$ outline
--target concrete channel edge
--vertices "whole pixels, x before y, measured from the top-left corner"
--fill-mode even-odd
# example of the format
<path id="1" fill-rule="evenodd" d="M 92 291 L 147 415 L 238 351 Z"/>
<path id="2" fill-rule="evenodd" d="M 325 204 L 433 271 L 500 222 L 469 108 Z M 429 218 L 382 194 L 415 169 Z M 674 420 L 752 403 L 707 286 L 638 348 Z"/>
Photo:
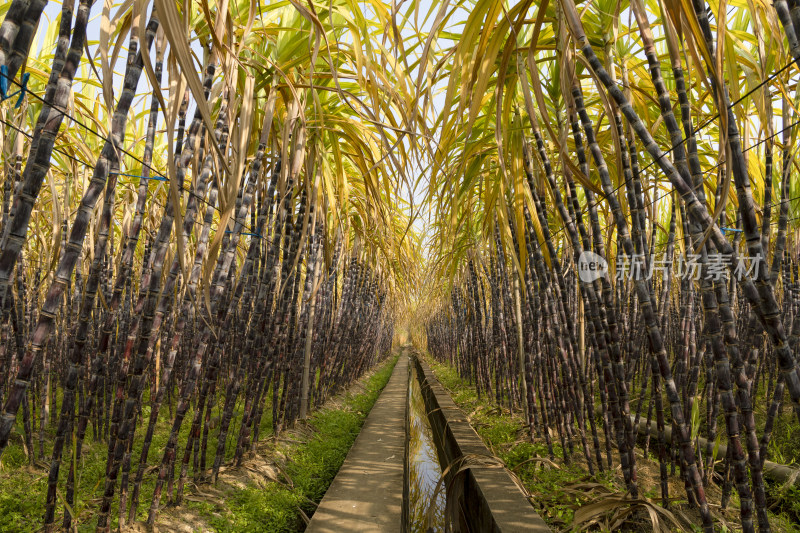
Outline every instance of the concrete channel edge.
<path id="1" fill-rule="evenodd" d="M 449 394 L 439 382 L 427 364 L 415 354 L 412 354 L 412 366 L 420 385 L 440 462 L 443 466 L 448 487 L 448 507 L 454 516 L 451 530 L 455 533 L 479 532 L 484 533 L 543 533 L 551 531 L 542 518 L 537 514 L 524 493 L 470 425 L 465 414 L 456 406 Z M 452 502 L 452 496 L 457 497 L 457 502 Z"/>

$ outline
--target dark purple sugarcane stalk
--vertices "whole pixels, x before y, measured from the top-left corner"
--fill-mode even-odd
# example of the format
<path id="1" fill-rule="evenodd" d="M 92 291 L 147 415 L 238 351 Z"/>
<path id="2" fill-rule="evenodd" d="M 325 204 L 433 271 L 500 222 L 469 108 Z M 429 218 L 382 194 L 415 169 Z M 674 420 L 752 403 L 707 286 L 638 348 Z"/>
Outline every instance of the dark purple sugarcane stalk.
<path id="1" fill-rule="evenodd" d="M 284 145 L 287 149 L 291 140 L 295 144 L 291 159 L 283 170 L 284 184 L 284 194 L 281 211 L 273 228 L 272 245 L 268 263 L 262 274 L 263 278 L 261 283 L 255 316 L 251 322 L 251 330 L 248 334 L 248 342 L 264 332 L 270 332 L 271 341 L 256 363 L 255 371 L 251 375 L 245 395 L 245 405 L 237 445 L 235 460 L 237 464 L 241 462 L 245 448 L 249 448 L 250 434 L 257 435 L 263 408 L 261 401 L 273 379 L 273 374 L 277 375 L 274 362 L 280 345 L 278 341 L 282 324 L 286 315 L 286 287 L 291 267 L 288 263 L 294 259 L 286 257 L 290 254 L 291 230 L 291 196 L 295 181 L 300 171 L 305 151 L 306 133 L 304 126 L 296 127 L 299 116 L 299 108 L 296 102 L 292 102 L 283 132 Z M 283 263 L 279 259 L 279 248 L 283 236 Z M 271 310 L 275 301 L 275 311 Z"/>
<path id="2" fill-rule="evenodd" d="M 286 378 L 286 372 L 288 368 L 287 353 L 291 348 L 292 323 L 296 307 L 295 303 L 297 295 L 295 288 L 297 284 L 297 270 L 294 264 L 295 258 L 302 253 L 300 246 L 303 222 L 306 214 L 307 200 L 306 188 L 302 188 L 299 210 L 291 232 L 291 241 L 284 247 L 285 253 L 282 262 L 281 286 L 278 291 L 279 296 L 278 305 L 279 312 L 276 317 L 273 339 L 275 339 L 275 350 L 267 360 L 274 360 L 274 368 L 272 384 L 272 418 L 273 434 L 277 435 L 282 426 L 281 421 L 283 402 L 288 386 Z M 257 443 L 263 402 L 256 402 L 258 411 L 254 419 L 251 448 Z M 282 397 L 279 401 L 278 392 L 280 388 Z M 278 387 L 283 377 L 283 387 Z"/>
<path id="3" fill-rule="evenodd" d="M 183 487 L 186 479 L 188 463 L 193 443 L 197 442 L 199 437 L 200 423 L 204 408 L 205 402 L 211 389 L 210 384 L 215 382 L 212 369 L 216 367 L 218 354 L 213 352 L 207 357 L 210 361 L 205 370 L 205 378 L 195 405 L 195 414 L 189 437 L 186 444 L 176 496 L 174 501 L 177 506 L 182 500 Z M 192 269 L 190 280 L 196 282 L 200 275 L 208 245 L 210 234 L 210 228 L 214 213 L 214 208 L 217 202 L 218 190 L 216 186 L 216 179 L 212 183 L 212 187 L 201 233 L 198 239 L 198 244 Z M 221 140 L 220 144 L 223 148 L 225 140 Z"/>
<path id="4" fill-rule="evenodd" d="M 274 299 L 274 287 L 280 271 L 278 256 L 281 233 L 280 228 L 286 226 L 284 222 L 288 216 L 292 188 L 288 187 L 283 199 L 279 204 L 281 207 L 275 218 L 275 227 L 272 233 L 272 241 L 266 262 L 262 268 L 262 276 L 269 279 L 262 279 L 259 285 L 258 295 L 251 319 L 251 326 L 248 331 L 245 350 L 245 354 L 252 354 L 258 337 L 263 333 L 263 328 L 266 324 L 271 312 L 272 303 Z M 255 414 L 255 402 L 262 386 L 262 381 L 266 381 L 264 375 L 267 365 L 267 350 L 258 350 L 259 356 L 254 358 L 250 355 L 249 374 L 248 382 L 244 395 L 243 411 L 234 460 L 238 465 L 242 460 L 246 444 L 249 440 L 250 430 L 250 425 Z M 240 369 L 240 378 L 243 378 L 245 369 L 244 364 Z M 225 409 L 233 409 L 233 402 Z M 268 276 L 267 272 L 274 272 L 274 276 Z M 237 382 L 241 384 L 241 379 L 237 378 Z M 234 397 L 231 401 L 236 402 Z"/>
<path id="5" fill-rule="evenodd" d="M 307 417 L 309 401 L 311 372 L 311 358 L 315 324 L 316 304 L 317 300 L 311 291 L 316 291 L 319 278 L 319 270 L 318 266 L 323 227 L 321 223 L 317 223 L 312 244 L 312 249 L 306 275 L 307 279 L 304 301 L 307 302 L 308 308 L 306 315 L 303 348 L 303 368 L 300 392 L 298 417 L 303 420 Z"/>
<path id="6" fill-rule="evenodd" d="M 288 253 L 291 222 L 291 198 L 294 179 L 290 173 L 287 178 L 286 187 L 272 236 L 272 244 L 267 263 L 263 269 L 261 285 L 256 302 L 256 309 L 251 322 L 251 329 L 248 333 L 248 354 L 252 348 L 258 335 L 271 330 L 270 324 L 278 321 L 276 316 L 282 307 L 279 301 L 276 305 L 276 312 L 272 313 L 271 307 L 276 297 L 276 288 L 282 279 L 282 270 L 279 258 L 280 245 L 282 235 L 284 239 L 283 249 Z M 270 373 L 276 342 L 272 342 L 266 350 L 260 350 L 261 355 L 255 363 L 254 371 L 250 373 L 248 388 L 245 393 L 244 407 L 234 460 L 237 465 L 241 463 L 245 449 L 249 447 L 251 428 L 254 425 L 259 407 L 260 398 L 271 379 Z M 273 332 L 270 338 L 275 338 Z"/>
<path id="7" fill-rule="evenodd" d="M 104 493 L 98 516 L 97 531 L 103 531 L 108 528 L 108 517 L 118 475 L 126 453 L 132 444 L 136 427 L 135 420 L 146 378 L 144 371 L 149 364 L 152 351 L 150 344 L 154 331 L 160 324 L 156 324 L 156 315 L 161 285 L 161 276 L 175 214 L 171 212 L 178 207 L 172 204 L 172 209 L 166 210 L 160 226 L 152 262 L 152 272 L 149 280 L 142 287 L 137 312 L 126 342 L 124 358 L 132 361 L 127 381 L 127 391 L 124 395 L 124 401 L 117 402 L 121 418 L 116 439 L 110 439 L 108 462 Z M 183 227 L 184 233 L 190 233 L 198 207 L 198 201 L 204 199 L 206 183 L 210 176 L 208 172 L 202 171 L 196 181 L 194 193 L 187 204 Z M 193 150 L 191 133 L 182 154 L 182 163 L 178 165 L 178 183 L 182 184 Z M 223 131 L 222 121 L 226 115 L 224 100 L 215 130 L 215 141 L 224 146 L 227 136 Z M 213 77 L 214 68 L 212 62 L 207 69 L 205 84 L 206 98 L 210 93 L 210 82 Z M 203 151 L 204 143 L 202 134 L 199 152 Z M 118 385 L 117 398 L 122 399 Z M 124 512 L 124 499 L 121 499 L 121 507 Z M 135 346 L 135 357 L 131 356 Z M 125 383 L 120 379 L 120 386 Z"/>
<path id="8" fill-rule="evenodd" d="M 42 107 L 34 128 L 30 152 L 23 174 L 23 182 L 16 192 L 12 210 L 14 215 L 0 243 L 0 310 L 4 309 L 4 302 L 9 286 L 10 277 L 27 236 L 27 231 L 35 201 L 40 191 L 44 179 L 51 166 L 51 157 L 56 137 L 66 112 L 72 83 L 83 54 L 89 15 L 93 0 L 81 0 L 76 17 L 71 39 L 65 55 L 60 55 L 64 50 L 64 38 L 68 38 L 69 23 L 72 19 L 72 2 L 66 0 L 62 7 L 62 20 L 56 52 Z M 0 455 L 5 448 L 12 423 L 8 417 L 15 416 L 22 395 L 16 392 L 0 420 Z M 0 28 L 0 43 L 4 35 L 16 37 L 20 26 L 10 14 L 15 8 L 21 6 L 21 2 L 14 2 Z M 0 44 L 0 65 L 5 63 L 3 48 Z M 20 387 L 26 387 L 27 379 L 23 377 Z M 49 116 L 55 110 L 55 116 Z"/>
<path id="9" fill-rule="evenodd" d="M 233 379 L 229 382 L 226 392 L 217 445 L 213 468 L 212 479 L 216 482 L 225 451 L 225 445 L 235 406 L 246 371 L 250 364 L 251 356 L 251 351 L 245 348 L 237 366 Z M 272 207 L 274 193 L 281 168 L 281 160 L 277 159 L 274 167 L 267 194 L 267 201 L 262 204 L 262 211 L 259 215 L 259 222 L 256 226 L 261 232 L 266 233 L 263 229 Z M 244 294 L 244 301 L 249 303 L 252 299 L 252 291 L 255 285 L 254 281 L 245 279 L 237 287 L 237 294 L 232 298 L 229 309 L 228 314 L 232 313 L 243 292 Z M 245 263 L 242 267 L 243 275 L 250 276 L 250 270 L 258 271 L 253 264 L 260 249 L 260 240 L 252 239 L 249 248 Z M 259 153 L 263 154 L 267 144 L 262 142 L 259 146 Z M 249 334 L 245 342 L 246 347 L 251 338 Z"/>
<path id="10" fill-rule="evenodd" d="M 643 316 L 647 324 L 651 348 L 657 359 L 673 414 L 673 419 L 678 431 L 681 448 L 689 469 L 689 476 L 696 499 L 697 498 L 705 530 L 713 530 L 712 521 L 705 498 L 704 488 L 698 472 L 688 430 L 685 424 L 680 400 L 674 382 L 661 335 L 650 300 L 649 289 L 642 279 L 636 279 L 635 285 Z M 573 96 L 590 145 L 592 156 L 596 161 L 606 197 L 612 207 L 619 235 L 624 245 L 625 253 L 632 257 L 634 253 L 633 243 L 628 237 L 627 224 L 616 201 L 602 154 L 596 143 L 590 122 L 582 103 L 582 97 L 579 87 L 574 87 Z M 603 68 L 595 62 L 592 66 L 597 71 Z"/>
<path id="11" fill-rule="evenodd" d="M 6 17 L 0 25 L 0 65 L 7 65 L 12 46 L 23 27 L 26 23 L 31 22 L 29 18 L 30 14 L 30 0 L 14 0 L 9 7 L 6 13 Z M 33 22 L 38 22 L 38 17 Z"/>
<path id="12" fill-rule="evenodd" d="M 153 524 L 160 503 L 161 492 L 170 464 L 174 461 L 177 444 L 177 438 L 199 375 L 206 350 L 211 339 L 212 331 L 208 324 L 215 323 L 225 323 L 228 306 L 220 305 L 228 274 L 232 266 L 239 237 L 243 228 L 241 221 L 244 217 L 243 213 L 237 220 L 226 252 L 218 257 L 212 276 L 212 284 L 210 292 L 210 311 L 208 319 L 201 328 L 200 335 L 195 347 L 188 376 L 184 383 L 180 402 L 176 410 L 176 414 L 162 461 L 148 517 L 148 523 Z M 207 394 L 212 382 L 216 379 L 217 361 L 218 355 L 213 353 L 208 356 L 210 363 L 200 393 L 201 397 Z M 192 440 L 199 438 L 200 422 L 199 417 L 202 411 L 202 399 L 190 433 L 190 438 L 187 444 L 183 464 L 185 469 L 188 462 L 188 456 Z M 201 240 L 198 247 L 198 254 L 204 253 Z M 249 209 L 249 205 L 242 201 L 242 206 Z M 183 485 L 179 485 L 179 495 Z M 183 472 L 182 479 L 186 479 Z"/>
<path id="13" fill-rule="evenodd" d="M 8 70 L 7 74 L 9 82 L 15 78 L 20 67 L 27 59 L 32 41 L 40 22 L 41 15 L 44 9 L 47 4 L 47 0 L 30 0 L 24 15 L 17 34 L 13 41 L 7 61 Z M 7 43 L 5 39 L 5 35 L 0 29 L 0 34 L 4 35 L 0 38 L 0 49 L 3 49 Z"/>
<path id="14" fill-rule="evenodd" d="M 92 263 L 81 306 L 67 375 L 65 379 L 62 408 L 53 448 L 48 484 L 47 500 L 45 516 L 45 528 L 50 527 L 54 520 L 57 484 L 62 452 L 67 430 L 73 423 L 75 397 L 79 376 L 82 372 L 83 350 L 86 345 L 90 319 L 99 285 L 103 259 L 105 255 L 112 215 L 117 174 L 112 172 L 108 179 L 102 212 L 97 231 L 98 238 L 95 244 L 94 259 Z M 129 45 L 129 55 L 125 86 L 116 112 L 128 111 L 124 106 L 129 107 L 142 67 L 142 59 L 138 49 L 138 30 L 131 31 L 131 41 Z M 158 20 L 154 19 L 147 25 L 148 46 L 152 41 L 158 26 Z M 98 162 L 98 166 L 102 164 L 109 164 L 113 170 L 117 168 L 116 154 L 112 151 L 111 159 L 108 163 Z M 124 123 L 115 125 L 122 130 L 111 134 L 119 136 L 119 144 L 123 141 Z"/>
<path id="15" fill-rule="evenodd" d="M 129 110 L 142 67 L 142 56 L 138 54 L 129 60 L 123 91 L 113 117 L 111 136 L 105 143 L 71 229 L 69 241 L 57 268 L 56 273 L 39 316 L 37 326 L 25 357 L 20 365 L 14 390 L 9 395 L 0 420 L 0 453 L 5 448 L 19 405 L 27 387 L 37 354 L 41 351 L 52 331 L 56 309 L 80 254 L 93 208 L 108 178 L 108 173 L 112 160 L 117 157 L 117 149 L 122 143 Z M 82 48 L 90 4 L 82 2 L 78 12 L 71 50 L 59 81 L 61 87 L 70 82 L 80 56 L 74 49 L 79 44 Z M 24 185 L 15 214 L 14 223 L 21 218 L 26 225 L 31 213 L 27 208 L 32 208 L 35 195 L 28 195 Z M 15 233 L 16 228 L 12 227 L 9 236 L 10 242 L 17 242 L 21 246 L 25 234 Z M 158 23 L 154 16 L 148 26 L 153 25 L 152 31 L 148 32 L 148 47 L 152 43 Z M 64 115 L 58 115 L 43 130 L 43 136 L 52 122 L 60 124 Z M 52 142 L 47 141 L 41 147 L 49 145 L 47 163 L 49 168 L 49 156 L 52 151 Z M 16 258 L 16 253 L 10 256 L 12 268 Z M 3 249 L 3 256 L 9 250 L 13 251 L 13 247 Z M 5 264 L 0 256 L 0 265 Z M 5 289 L 0 285 L 0 292 Z"/>

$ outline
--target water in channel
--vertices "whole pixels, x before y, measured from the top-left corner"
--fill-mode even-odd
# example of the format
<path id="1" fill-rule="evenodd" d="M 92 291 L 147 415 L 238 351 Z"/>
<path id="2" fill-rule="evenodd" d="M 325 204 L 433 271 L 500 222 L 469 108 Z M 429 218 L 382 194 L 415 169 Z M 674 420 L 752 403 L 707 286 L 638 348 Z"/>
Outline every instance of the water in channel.
<path id="1" fill-rule="evenodd" d="M 407 530 L 411 533 L 445 532 L 445 488 L 443 483 L 434 500 L 434 493 L 442 472 L 439 462 L 419 383 L 412 370 L 409 381 L 408 436 L 407 457 L 408 464 L 407 475 L 409 510 L 408 514 L 409 526 Z"/>

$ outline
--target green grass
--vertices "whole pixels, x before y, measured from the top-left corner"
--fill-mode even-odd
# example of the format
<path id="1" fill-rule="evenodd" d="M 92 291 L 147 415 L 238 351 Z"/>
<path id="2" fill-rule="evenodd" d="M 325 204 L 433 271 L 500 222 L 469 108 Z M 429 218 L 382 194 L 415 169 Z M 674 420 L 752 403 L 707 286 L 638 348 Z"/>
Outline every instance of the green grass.
<path id="1" fill-rule="evenodd" d="M 190 503 L 215 530 L 222 532 L 268 532 L 275 533 L 300 531 L 304 528 L 300 510 L 310 517 L 315 507 L 314 502 L 319 502 L 334 479 L 368 414 L 390 377 L 396 361 L 396 357 L 366 379 L 364 390 L 357 394 L 345 394 L 342 408 L 332 409 L 323 408 L 309 416 L 309 424 L 314 430 L 314 436 L 304 443 L 279 445 L 279 451 L 288 457 L 286 472 L 292 484 L 269 483 L 264 487 L 252 484 L 241 490 L 236 491 L 226 498 L 224 507 L 205 503 Z"/>
<path id="2" fill-rule="evenodd" d="M 50 427 L 46 431 L 44 462 L 38 462 L 36 466 L 29 466 L 22 444 L 23 427 L 20 416 L 14 435 L 3 455 L 0 473 L 0 531 L 26 532 L 39 530 L 42 524 L 46 499 L 47 477 L 54 433 Z M 108 444 L 104 441 L 93 441 L 91 424 L 83 445 L 83 453 L 77 465 L 75 514 L 79 531 L 94 531 L 96 518 L 95 513 L 103 494 Z M 161 409 L 149 452 L 148 465 L 159 465 L 167 442 L 171 426 L 168 407 L 165 402 Z M 146 391 L 144 395 L 142 411 L 132 453 L 131 490 L 143 443 L 143 436 L 150 414 L 149 396 Z M 57 497 L 56 521 L 59 525 L 64 512 L 64 491 L 72 457 L 72 447 L 66 444 L 60 469 Z M 155 485 L 156 473 L 152 472 L 143 478 L 137 513 L 137 520 L 146 520 Z M 190 409 L 182 426 L 178 443 L 185 443 L 190 429 L 194 412 Z M 266 409 L 260 427 L 261 435 L 271 434 L 271 415 Z M 210 432 L 208 453 L 212 462 L 216 449 L 218 430 Z M 112 528 L 117 526 L 118 488 L 112 503 Z M 32 437 L 37 456 L 39 448 L 38 435 L 38 420 Z M 232 458 L 235 450 L 230 441 L 226 451 L 226 460 Z M 241 401 L 234 414 L 234 421 L 241 418 Z M 229 438 L 236 436 L 238 429 L 229 432 Z M 183 449 L 179 446 L 178 457 L 182 457 Z M 162 499 L 162 508 L 167 500 L 165 493 Z M 221 409 L 222 402 L 218 401 L 215 409 Z"/>
<path id="3" fill-rule="evenodd" d="M 294 491 L 289 491 L 276 484 L 267 488 L 251 487 L 232 494 L 227 503 L 231 511 L 216 509 L 212 505 L 184 500 L 184 504 L 199 511 L 220 531 L 265 531 L 260 525 L 271 524 L 267 531 L 294 531 L 300 518 L 299 507 L 307 513 L 313 512 L 313 506 L 305 498 L 317 501 L 321 498 L 344 459 L 367 414 L 389 377 L 393 367 L 392 363 L 383 365 L 379 371 L 367 378 L 365 393 L 345 397 L 343 410 L 322 410 L 310 416 L 310 422 L 319 431 L 318 438 L 295 450 L 283 450 L 292 457 L 287 470 L 295 485 Z M 45 507 L 48 471 L 54 433 L 50 427 L 46 430 L 44 461 L 30 467 L 22 445 L 23 429 L 21 415 L 9 444 L 3 455 L 0 470 L 0 531 L 28 532 L 41 530 Z M 107 453 L 107 442 L 93 440 L 90 424 L 77 469 L 75 514 L 79 532 L 95 531 L 96 513 L 103 494 Z M 158 465 L 169 436 L 171 420 L 166 402 L 162 406 L 149 453 L 148 466 Z M 150 413 L 149 394 L 145 390 L 142 411 L 132 454 L 131 489 L 143 442 L 143 436 Z M 57 498 L 56 523 L 60 525 L 64 510 L 64 490 L 72 456 L 72 446 L 66 445 L 60 471 Z M 143 478 L 136 520 L 146 520 L 154 489 L 157 472 L 150 472 Z M 226 449 L 226 460 L 232 459 L 235 449 L 231 440 L 237 436 L 242 407 L 240 401 L 235 411 Z M 181 459 L 194 414 L 190 409 L 180 431 L 178 455 Z M 259 432 L 263 440 L 272 433 L 271 409 L 265 408 Z M 219 429 L 209 431 L 207 466 L 213 463 Z M 117 511 L 119 491 L 118 486 L 112 506 L 112 529 L 118 525 Z M 38 419 L 33 421 L 33 443 L 38 458 Z M 219 417 L 225 399 L 219 397 L 213 412 Z M 165 487 L 161 504 L 163 509 L 168 503 Z M 193 476 L 190 465 L 189 480 Z"/>

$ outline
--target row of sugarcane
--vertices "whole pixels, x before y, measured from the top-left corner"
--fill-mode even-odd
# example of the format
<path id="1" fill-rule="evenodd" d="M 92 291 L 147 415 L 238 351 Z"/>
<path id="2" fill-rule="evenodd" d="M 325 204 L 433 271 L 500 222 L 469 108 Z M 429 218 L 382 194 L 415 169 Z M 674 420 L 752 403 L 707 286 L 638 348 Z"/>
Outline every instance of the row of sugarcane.
<path id="1" fill-rule="evenodd" d="M 659 461 L 661 505 L 670 507 L 668 472 L 674 475 L 678 465 L 687 484 L 687 498 L 697 503 L 683 455 L 678 453 L 679 441 L 665 442 L 664 427 L 676 424 L 672 411 L 665 409 L 661 371 L 648 353 L 645 321 L 632 290 L 632 280 L 621 279 L 609 290 L 609 312 L 621 321 L 616 325 L 619 364 L 605 366 L 582 293 L 575 264 L 565 272 L 545 261 L 546 243 L 539 242 L 530 219 L 526 220 L 523 292 L 508 280 L 516 275 L 498 238 L 488 241 L 482 258 L 469 261 L 461 281 L 453 290 L 447 303 L 425 323 L 428 349 L 435 357 L 457 367 L 461 375 L 473 383 L 479 395 L 524 413 L 532 437 L 544 438 L 550 457 L 555 457 L 554 436 L 559 440 L 563 460 L 569 462 L 577 444 L 590 474 L 614 467 L 612 447 L 616 443 L 628 490 L 638 494 L 634 448 L 640 420 L 657 427 L 658 440 L 651 445 L 647 436 L 643 444 L 646 451 L 652 448 Z M 754 509 L 767 520 L 762 468 L 768 456 L 772 432 L 785 400 L 784 378 L 754 311 L 740 292 L 731 306 L 741 355 L 729 371 L 743 377 L 742 387 L 735 392 L 715 354 L 701 293 L 690 279 L 675 280 L 674 268 L 652 276 L 651 291 L 658 296 L 658 316 L 669 350 L 669 366 L 681 403 L 681 415 L 686 422 L 703 413 L 695 422 L 693 445 L 703 486 L 707 486 L 718 461 L 722 460 L 723 509 L 727 504 L 733 484 L 744 495 L 752 494 Z M 788 249 L 777 245 L 771 264 L 779 269 L 775 282 L 782 288 L 781 309 L 785 329 L 791 331 L 794 344 L 800 331 L 795 319 L 800 293 L 800 271 L 793 243 Z M 673 210 L 666 256 L 677 264 L 682 260 L 675 251 L 678 217 Z M 716 457 L 714 447 L 719 435 L 731 445 L 726 457 Z M 756 399 L 770 406 L 756 424 L 752 406 Z M 724 277 L 717 288 L 735 294 L 733 282 Z M 649 248 L 655 248 L 655 231 L 648 236 Z M 725 430 L 730 426 L 743 428 L 735 434 Z M 697 437 L 707 438 L 707 446 L 700 447 Z M 719 429 L 719 416 L 725 417 L 726 427 Z"/>
<path id="2" fill-rule="evenodd" d="M 759 222 L 736 119 L 723 81 L 710 74 L 717 106 L 725 115 L 728 160 L 737 196 L 733 239 L 719 229 L 725 226 L 725 172 L 721 172 L 713 205 L 707 197 L 681 57 L 670 57 L 679 107 L 674 112 L 642 1 L 631 1 L 670 145 L 668 154 L 658 145 L 618 85 L 609 54 L 602 63 L 587 39 L 573 2 L 562 1 L 563 19 L 594 77 L 606 89 L 613 113 L 608 120 L 618 140 L 621 186 L 614 187 L 594 123 L 585 106 L 582 82 L 567 75 L 568 91 L 563 93 L 567 129 L 574 151 L 557 155 L 575 161 L 555 171 L 533 107 L 527 106 L 530 136 L 522 145 L 529 201 L 524 202 L 524 227 L 517 229 L 515 217 L 495 217 L 493 234 L 476 245 L 446 301 L 426 324 L 428 348 L 434 356 L 456 365 L 483 395 L 525 411 L 532 435 L 543 435 L 550 454 L 555 454 L 550 432 L 558 437 L 565 462 L 578 446 L 590 473 L 613 467 L 612 445 L 616 450 L 627 490 L 634 498 L 640 494 L 634 450 L 640 417 L 656 425 L 662 506 L 669 506 L 668 465 L 679 466 L 689 503 L 698 509 L 705 532 L 715 529 L 706 494 L 715 458 L 713 444 L 720 433 L 727 442 L 723 504 L 734 486 L 739 496 L 742 531 L 770 531 L 763 468 L 775 422 L 788 393 L 792 409 L 800 422 L 797 344 L 800 322 L 795 319 L 800 287 L 796 243 L 787 238 L 790 181 L 793 175 L 789 128 L 785 126 L 782 153 L 775 158 L 771 142 L 766 148 L 766 193 Z M 639 146 L 647 152 L 671 184 L 669 228 L 660 233 L 646 204 Z M 626 275 L 615 281 L 615 272 L 594 277 L 578 275 L 588 251 L 611 265 L 615 248 L 617 265 L 624 261 L 654 275 Z M 795 60 L 800 61 L 795 6 L 774 2 Z M 714 47 L 707 10 L 701 1 L 691 3 L 711 57 Z M 585 176 L 596 176 L 604 195 L 599 196 L 573 178 L 576 167 Z M 601 228 L 598 212 L 603 201 L 612 215 L 613 227 Z M 565 51 L 557 55 L 563 72 L 574 72 L 573 58 Z M 754 403 L 766 399 L 769 407 L 763 420 L 755 420 Z M 772 202 L 772 175 L 779 170 L 779 201 Z M 680 249 L 698 255 L 692 266 L 678 259 Z M 657 243 L 669 266 L 653 264 Z M 697 276 L 674 277 L 677 267 L 696 270 Z M 791 125 L 790 106 L 784 103 L 784 126 Z M 695 438 L 706 435 L 709 445 L 700 449 Z M 664 428 L 671 424 L 672 443 L 665 442 Z M 756 264 L 742 269 L 745 255 Z M 551 230 L 553 216 L 562 229 Z M 719 219 L 706 206 L 715 205 Z"/>
<path id="3" fill-rule="evenodd" d="M 119 243 L 114 243 L 115 207 L 126 123 L 144 65 L 143 55 L 157 40 L 160 22 L 154 9 L 142 32 L 131 31 L 123 88 L 114 111 L 112 125 L 73 220 L 64 222 L 63 242 L 53 275 L 42 275 L 43 265 L 25 261 L 29 225 L 47 173 L 74 77 L 85 50 L 91 0 L 81 0 L 73 14 L 74 2 L 65 0 L 51 73 L 27 155 L 14 143 L 16 151 L 5 163 L 0 251 L 0 400 L 0 454 L 8 448 L 21 406 L 23 442 L 29 456 L 49 461 L 44 529 L 57 528 L 56 511 L 63 508 L 62 528 L 75 524 L 76 477 L 90 424 L 93 438 L 108 445 L 102 496 L 96 514 L 98 532 L 137 520 L 144 480 L 156 484 L 146 521 L 153 525 L 166 487 L 169 500 L 180 503 L 191 465 L 194 480 L 214 479 L 231 453 L 237 465 L 255 448 L 265 415 L 275 435 L 354 380 L 389 353 L 393 335 L 392 307 L 385 277 L 368 264 L 363 246 L 351 246 L 340 228 L 334 231 L 319 192 L 313 164 L 304 167 L 306 133 L 299 104 L 288 106 L 283 131 L 271 133 L 276 98 L 274 89 L 268 96 L 258 146 L 243 171 L 227 225 L 220 225 L 222 176 L 232 149 L 228 107 L 235 95 L 213 89 L 219 59 L 212 51 L 202 76 L 206 104 L 217 111 L 213 130 L 207 129 L 200 105 L 188 118 L 189 92 L 180 104 L 174 147 L 175 172 L 165 206 L 152 205 L 148 181 L 159 118 L 164 112 L 155 93 L 152 97 L 135 212 Z M 7 78 L 14 79 L 29 48 L 46 1 L 13 1 L 0 28 L 0 63 Z M 150 450 L 158 422 L 169 421 L 169 437 L 163 450 Z M 154 74 L 160 81 L 164 67 L 164 48 L 158 46 Z M 159 212 L 154 227 L 147 228 L 145 212 Z M 45 434 L 54 433 L 51 454 L 45 454 Z M 189 193 L 184 208 L 178 203 L 185 189 Z M 38 455 L 33 443 L 38 418 Z M 92 224 L 94 241 L 86 237 Z"/>

